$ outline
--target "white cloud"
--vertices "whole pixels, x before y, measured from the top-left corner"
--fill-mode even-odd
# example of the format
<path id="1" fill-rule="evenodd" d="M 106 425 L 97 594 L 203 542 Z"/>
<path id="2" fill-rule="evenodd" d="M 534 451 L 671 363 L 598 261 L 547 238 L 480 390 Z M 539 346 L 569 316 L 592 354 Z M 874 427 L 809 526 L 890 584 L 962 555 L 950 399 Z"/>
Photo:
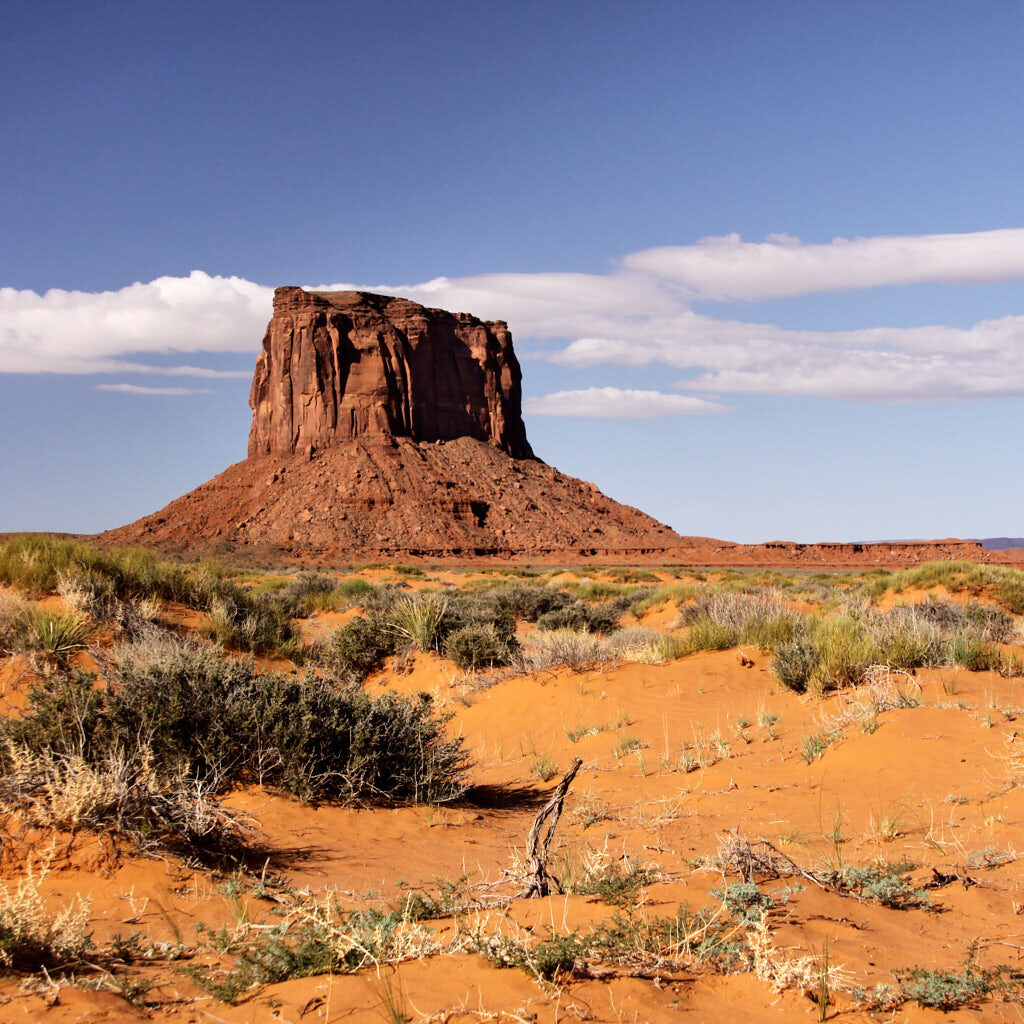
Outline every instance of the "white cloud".
<path id="1" fill-rule="evenodd" d="M 424 304 L 507 321 L 522 351 L 582 370 L 608 364 L 632 367 L 669 366 L 686 376 L 677 386 L 688 391 L 816 396 L 877 401 L 949 400 L 1024 394 L 1024 315 L 983 321 L 963 329 L 940 325 L 843 331 L 788 330 L 772 324 L 719 319 L 693 310 L 694 299 L 764 299 L 822 291 L 939 281 L 955 283 L 1024 279 L 1024 228 L 973 233 L 841 240 L 815 246 L 782 234 L 751 244 L 736 236 L 630 254 L 604 274 L 558 273 L 501 273 L 361 288 L 409 297 Z M 174 366 L 153 366 L 144 357 L 159 353 L 256 352 L 271 310 L 272 289 L 237 278 L 213 277 L 198 271 L 185 278 L 165 278 L 101 294 L 55 291 L 44 294 L 0 288 L 0 372 L 135 373 L 199 377 L 248 377 L 250 372 L 205 368 L 198 357 Z M 585 388 L 533 400 L 531 412 L 579 416 L 596 389 Z M 599 415 L 635 415 L 641 407 L 618 388 Z M 694 411 L 692 396 L 662 394 L 660 414 Z M 541 350 L 529 351 L 528 339 L 550 342 Z M 323 290 L 357 287 L 328 284 Z"/>
<path id="2" fill-rule="evenodd" d="M 1007 229 L 971 233 L 838 239 L 826 244 L 806 244 L 788 235 L 772 235 L 763 243 L 744 242 L 738 234 L 703 239 L 696 245 L 655 248 L 626 256 L 622 262 L 624 268 L 650 274 L 679 286 L 690 299 L 733 300 L 759 300 L 834 291 L 928 282 L 979 283 L 1008 281 L 1024 277 L 1024 229 Z"/>
<path id="3" fill-rule="evenodd" d="M 271 314 L 272 289 L 235 277 L 214 277 L 195 270 L 186 278 L 162 277 L 148 283 L 136 283 L 120 290 L 97 293 L 51 290 L 43 294 L 0 287 L 0 372 L 54 372 L 61 373 L 152 372 L 177 375 L 221 376 L 226 374 L 201 367 L 151 367 L 144 362 L 117 358 L 127 355 L 186 352 L 253 352 L 258 349 L 265 325 Z"/>
<path id="4" fill-rule="evenodd" d="M 720 392 L 818 396 L 851 400 L 898 401 L 950 400 L 1024 395 L 1024 316 L 982 322 L 966 329 L 939 326 L 915 328 L 881 328 L 836 332 L 791 331 L 774 326 L 719 320 L 690 312 L 672 320 L 650 324 L 651 333 L 627 337 L 578 339 L 551 356 L 554 361 L 581 369 L 610 364 L 637 368 L 661 363 L 695 375 L 677 383 L 682 388 Z"/>
<path id="5" fill-rule="evenodd" d="M 173 396 L 210 394 L 214 393 L 213 389 L 205 388 L 198 389 L 175 387 L 152 387 L 136 385 L 125 383 L 117 384 L 100 384 L 95 386 L 97 390 L 138 395 L 154 395 Z"/>
<path id="6" fill-rule="evenodd" d="M 710 414 L 728 411 L 728 407 L 708 399 L 660 392 L 653 390 L 635 390 L 610 387 L 593 387 L 585 389 L 560 391 L 540 397 L 526 398 L 523 411 L 528 414 L 573 417 L 628 418 L 654 418 L 670 415 Z"/>

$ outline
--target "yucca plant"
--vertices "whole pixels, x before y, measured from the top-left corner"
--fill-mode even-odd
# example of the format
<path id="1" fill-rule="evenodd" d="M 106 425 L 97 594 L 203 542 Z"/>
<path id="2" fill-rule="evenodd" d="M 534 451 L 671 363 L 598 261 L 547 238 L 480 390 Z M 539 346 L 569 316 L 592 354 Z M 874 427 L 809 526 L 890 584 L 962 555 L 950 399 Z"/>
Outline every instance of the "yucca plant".
<path id="1" fill-rule="evenodd" d="M 436 650 L 443 639 L 443 626 L 449 607 L 447 599 L 442 595 L 434 593 L 423 593 L 415 596 L 408 596 L 397 603 L 391 615 L 392 629 L 399 638 L 412 644 L 424 652 Z"/>
<path id="2" fill-rule="evenodd" d="M 27 644 L 30 648 L 42 651 L 60 663 L 65 663 L 78 651 L 84 649 L 93 631 L 93 626 L 89 621 L 73 613 L 60 613 L 41 608 L 35 608 L 29 614 L 27 622 Z"/>

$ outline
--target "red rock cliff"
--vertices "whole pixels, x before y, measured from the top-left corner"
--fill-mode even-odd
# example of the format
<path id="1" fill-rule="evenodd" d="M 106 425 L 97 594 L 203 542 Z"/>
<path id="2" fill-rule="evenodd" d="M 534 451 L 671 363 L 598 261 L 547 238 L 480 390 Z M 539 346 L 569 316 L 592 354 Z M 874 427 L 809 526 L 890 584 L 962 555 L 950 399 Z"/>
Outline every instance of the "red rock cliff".
<path id="1" fill-rule="evenodd" d="M 467 314 L 426 308 L 409 300 L 360 292 L 312 293 L 290 286 L 275 291 L 274 309 L 257 362 L 250 398 L 253 416 L 248 448 L 249 457 L 273 454 L 310 453 L 339 445 L 354 438 L 405 437 L 421 442 L 443 441 L 466 436 L 484 441 L 516 458 L 533 458 L 521 416 L 521 372 L 505 322 L 485 322 Z"/>

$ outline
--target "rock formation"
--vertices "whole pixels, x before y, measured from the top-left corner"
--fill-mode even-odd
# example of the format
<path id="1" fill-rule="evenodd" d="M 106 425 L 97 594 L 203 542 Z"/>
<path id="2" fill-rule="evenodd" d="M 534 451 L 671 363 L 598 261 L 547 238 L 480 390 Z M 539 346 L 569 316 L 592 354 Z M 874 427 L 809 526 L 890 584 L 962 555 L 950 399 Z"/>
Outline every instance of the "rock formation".
<path id="1" fill-rule="evenodd" d="M 248 452 L 250 457 L 272 454 L 312 453 L 358 437 L 407 438 L 422 442 L 448 441 L 464 436 L 487 442 L 514 458 L 532 458 L 521 416 L 521 373 L 505 322 L 483 322 L 469 315 L 426 308 L 406 299 L 357 292 L 310 293 L 298 288 L 278 288 L 275 294 L 274 310 L 257 363 L 250 398 L 253 415 Z"/>
<path id="2" fill-rule="evenodd" d="M 276 290 L 274 310 L 256 366 L 250 399 L 253 415 L 247 458 L 155 514 L 101 536 L 109 544 L 136 544 L 186 552 L 217 552 L 336 561 L 387 557 L 530 558 L 559 562 L 594 557 L 620 561 L 661 560 L 684 539 L 645 514 L 607 498 L 592 485 L 562 474 L 533 456 L 521 416 L 521 374 L 506 324 L 424 307 L 408 300 L 359 292 L 313 293 L 290 287 Z"/>

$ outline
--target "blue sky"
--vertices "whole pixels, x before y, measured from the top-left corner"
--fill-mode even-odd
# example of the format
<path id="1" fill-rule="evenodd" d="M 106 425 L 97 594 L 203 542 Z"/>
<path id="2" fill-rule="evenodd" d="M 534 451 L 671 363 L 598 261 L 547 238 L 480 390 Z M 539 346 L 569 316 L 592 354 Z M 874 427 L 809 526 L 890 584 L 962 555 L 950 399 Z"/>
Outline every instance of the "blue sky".
<path id="1" fill-rule="evenodd" d="M 102 530 L 153 511 L 245 455 L 248 379 L 267 315 L 267 290 L 279 284 L 385 286 L 423 302 L 509 320 L 523 364 L 529 437 L 540 457 L 687 533 L 747 541 L 1023 535 L 1024 483 L 1013 442 L 1024 419 L 1024 143 L 1019 75 L 1024 9 L 1017 3 L 638 2 L 28 3 L 10 0 L 0 41 L 0 455 L 0 529 Z"/>

